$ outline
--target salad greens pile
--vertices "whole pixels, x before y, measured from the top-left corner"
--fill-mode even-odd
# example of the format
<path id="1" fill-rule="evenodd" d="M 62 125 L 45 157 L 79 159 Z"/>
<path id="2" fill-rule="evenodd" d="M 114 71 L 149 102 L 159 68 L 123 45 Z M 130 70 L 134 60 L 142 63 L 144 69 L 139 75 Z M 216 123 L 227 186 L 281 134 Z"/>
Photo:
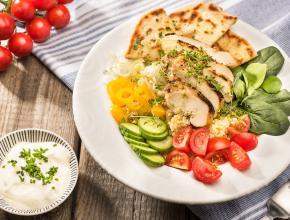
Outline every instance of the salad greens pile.
<path id="1" fill-rule="evenodd" d="M 260 50 L 257 57 L 247 63 L 232 70 L 235 77 L 233 91 L 236 98 L 235 107 L 247 114 L 248 114 L 251 120 L 251 126 L 250 131 L 257 134 L 282 135 L 287 131 L 290 125 L 288 117 L 290 114 L 290 92 L 285 89 L 281 90 L 282 84 L 281 80 L 276 76 L 281 69 L 284 63 L 284 58 L 279 50 L 272 46 Z"/>

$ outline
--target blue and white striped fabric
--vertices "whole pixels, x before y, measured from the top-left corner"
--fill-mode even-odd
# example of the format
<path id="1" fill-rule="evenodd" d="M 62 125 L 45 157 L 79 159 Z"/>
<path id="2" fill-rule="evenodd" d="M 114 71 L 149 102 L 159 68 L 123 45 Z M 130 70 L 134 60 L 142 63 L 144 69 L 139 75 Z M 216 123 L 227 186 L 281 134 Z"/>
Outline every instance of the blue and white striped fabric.
<path id="1" fill-rule="evenodd" d="M 54 34 L 48 42 L 36 46 L 33 53 L 46 65 L 72 90 L 77 73 L 81 63 L 85 56 L 93 45 L 106 33 L 125 20 L 157 6 L 161 6 L 167 9 L 174 9 L 185 5 L 197 3 L 195 0 L 91 0 L 75 0 L 75 2 L 69 6 L 72 13 L 72 21 L 69 27 Z M 264 32 L 275 41 L 290 55 L 290 0 L 210 0 L 217 3 L 227 11 L 235 15 Z M 219 220 L 236 219 L 259 219 L 265 214 L 266 210 L 265 204 L 268 198 L 275 193 L 280 186 L 289 180 L 290 176 L 290 165 L 287 170 L 269 185 L 250 195 L 245 196 L 239 199 L 223 203 L 208 205 L 198 205 L 189 207 L 192 211 L 202 219 Z"/>

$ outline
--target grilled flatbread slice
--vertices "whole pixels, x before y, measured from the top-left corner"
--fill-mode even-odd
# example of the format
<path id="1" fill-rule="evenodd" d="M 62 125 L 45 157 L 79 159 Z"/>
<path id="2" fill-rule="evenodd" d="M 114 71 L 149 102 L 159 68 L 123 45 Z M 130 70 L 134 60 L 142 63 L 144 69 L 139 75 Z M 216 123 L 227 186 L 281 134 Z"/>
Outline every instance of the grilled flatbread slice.
<path id="1" fill-rule="evenodd" d="M 175 24 L 178 31 L 178 35 L 186 36 L 190 38 L 193 38 L 210 46 L 212 46 L 217 40 L 223 36 L 236 21 L 237 17 L 231 15 L 225 12 L 219 7 L 211 3 L 201 3 L 195 6 L 189 6 L 181 9 L 170 14 L 169 16 Z"/>
<path id="2" fill-rule="evenodd" d="M 165 10 L 161 8 L 158 8 L 143 15 L 136 27 L 131 38 L 130 44 L 128 50 L 125 55 L 126 58 L 130 59 L 147 58 L 151 60 L 156 60 L 160 58 L 160 39 L 169 33 L 174 33 L 175 29 L 173 24 L 171 20 L 167 15 Z"/>
<path id="3" fill-rule="evenodd" d="M 236 60 L 237 64 L 236 66 L 240 65 L 252 59 L 257 56 L 257 52 L 255 50 L 248 41 L 235 33 L 230 30 L 214 44 L 214 47 L 218 48 L 220 50 L 229 52 L 232 56 Z"/>

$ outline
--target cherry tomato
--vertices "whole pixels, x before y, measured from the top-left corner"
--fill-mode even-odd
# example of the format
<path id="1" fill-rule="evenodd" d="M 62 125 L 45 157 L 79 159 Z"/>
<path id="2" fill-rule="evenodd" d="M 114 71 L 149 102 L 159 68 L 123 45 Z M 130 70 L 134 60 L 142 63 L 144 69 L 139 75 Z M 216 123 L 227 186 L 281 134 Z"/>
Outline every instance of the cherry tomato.
<path id="1" fill-rule="evenodd" d="M 249 168 L 251 164 L 251 161 L 247 153 L 244 149 L 234 142 L 231 142 L 231 145 L 229 149 L 229 160 L 232 166 L 241 171 L 243 171 Z"/>
<path id="2" fill-rule="evenodd" d="M 50 9 L 55 5 L 56 5 L 56 0 L 35 0 L 34 3 L 36 8 L 40 10 L 46 11 Z"/>
<path id="3" fill-rule="evenodd" d="M 16 18 L 19 20 L 24 21 L 29 21 L 33 19 L 36 11 L 34 5 L 28 0 L 16 0 L 12 2 L 11 7 L 11 14 Z"/>
<path id="4" fill-rule="evenodd" d="M 66 6 L 62 5 L 59 5 L 55 6 L 48 11 L 46 16 L 49 23 L 53 26 L 58 29 L 58 28 L 62 28 L 68 25 L 70 21 L 70 13 Z"/>
<path id="5" fill-rule="evenodd" d="M 73 2 L 73 0 L 58 0 L 58 4 L 65 4 Z"/>
<path id="6" fill-rule="evenodd" d="M 6 40 L 10 38 L 10 37 L 14 32 L 15 28 L 15 24 L 11 16 L 5 12 L 1 13 L 0 14 L 0 40 Z"/>
<path id="7" fill-rule="evenodd" d="M 209 139 L 209 129 L 207 128 L 200 128 L 195 130 L 194 130 L 191 135 L 190 140 L 190 147 L 193 152 L 197 155 L 202 156 L 206 155 L 208 141 Z"/>
<path id="8" fill-rule="evenodd" d="M 205 157 L 205 159 L 216 165 L 218 165 L 226 163 L 228 160 L 228 149 L 222 149 L 224 150 L 220 150 L 208 153 Z"/>
<path id="9" fill-rule="evenodd" d="M 190 138 L 192 131 L 192 127 L 190 126 L 186 126 L 188 127 L 181 128 L 173 137 L 173 147 L 178 150 L 186 152 L 190 152 L 189 143 Z"/>
<path id="10" fill-rule="evenodd" d="M 32 39 L 36 42 L 43 42 L 47 40 L 50 36 L 51 29 L 51 25 L 49 23 L 45 18 L 40 17 L 36 17 L 29 23 L 28 23 L 26 28 L 28 33 Z"/>
<path id="11" fill-rule="evenodd" d="M 23 57 L 29 55 L 32 51 L 33 46 L 33 42 L 30 36 L 24 33 L 16 33 L 9 39 L 8 46 L 10 51 L 15 55 L 19 57 Z"/>
<path id="12" fill-rule="evenodd" d="M 196 157 L 193 162 L 192 165 L 193 174 L 197 180 L 198 180 L 204 183 L 209 184 L 215 183 L 222 175 L 222 172 L 216 168 L 216 166 L 211 163 L 210 162 L 199 157 Z"/>
<path id="13" fill-rule="evenodd" d="M 36 1 L 39 1 L 37 0 L 26 0 L 29 1 L 32 5 L 33 3 L 34 8 L 36 5 Z"/>
<path id="14" fill-rule="evenodd" d="M 191 170 L 191 161 L 189 157 L 186 153 L 176 150 L 175 150 L 171 152 L 166 156 L 166 165 L 172 167 L 184 170 Z"/>
<path id="15" fill-rule="evenodd" d="M 230 141 L 228 139 L 221 137 L 212 137 L 214 138 L 210 138 L 208 142 L 207 151 L 208 153 L 224 149 L 229 148 L 230 144 Z"/>
<path id="16" fill-rule="evenodd" d="M 228 127 L 229 134 L 230 133 L 232 135 L 236 134 L 240 132 L 248 132 L 250 128 L 250 119 L 248 115 L 245 115 L 243 116 L 238 120 L 239 121 L 233 124 L 232 123 L 230 127 Z"/>
<path id="17" fill-rule="evenodd" d="M 0 71 L 4 71 L 11 65 L 13 57 L 11 53 L 7 48 L 0 46 Z"/>
<path id="18" fill-rule="evenodd" d="M 235 142 L 245 150 L 247 151 L 251 151 L 251 150 L 255 149 L 258 143 L 258 139 L 256 135 L 251 133 L 243 132 L 244 133 L 239 133 L 232 136 L 231 140 Z"/>

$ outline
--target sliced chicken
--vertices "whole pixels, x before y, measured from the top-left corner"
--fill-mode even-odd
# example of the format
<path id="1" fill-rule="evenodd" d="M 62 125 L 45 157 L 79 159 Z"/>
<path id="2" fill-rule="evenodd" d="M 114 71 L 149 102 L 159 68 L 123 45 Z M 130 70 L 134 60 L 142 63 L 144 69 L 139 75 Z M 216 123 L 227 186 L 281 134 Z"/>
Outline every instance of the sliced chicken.
<path id="1" fill-rule="evenodd" d="M 215 62 L 211 62 L 209 65 L 210 68 L 212 72 L 221 77 L 232 82 L 234 81 L 234 77 L 230 69 L 227 67 L 221 64 Z"/>
<path id="2" fill-rule="evenodd" d="M 207 125 L 209 121 L 210 118 L 209 107 L 199 96 L 197 92 L 192 89 L 186 87 L 182 90 L 178 89 L 174 91 L 171 91 L 165 95 L 165 99 L 168 107 L 176 114 L 178 114 L 182 111 L 185 115 L 186 114 L 190 113 L 190 121 L 193 126 L 198 127 L 203 127 Z"/>
<path id="3" fill-rule="evenodd" d="M 189 77 L 187 74 L 187 72 L 184 61 L 181 56 L 176 58 L 169 61 L 171 66 L 168 68 L 168 72 L 172 74 L 169 75 L 173 75 L 176 76 L 171 79 L 175 81 L 177 77 L 178 78 L 183 82 L 193 88 L 200 92 L 202 96 L 206 99 L 208 104 L 209 104 L 211 110 L 216 114 L 220 108 L 221 104 L 220 99 L 217 93 L 210 87 L 206 81 L 197 79 L 193 76 Z"/>
<path id="4" fill-rule="evenodd" d="M 216 74 L 214 72 L 211 68 L 207 68 L 203 70 L 203 75 L 207 77 L 217 88 L 224 98 L 225 101 L 227 102 L 231 102 L 233 97 L 231 90 L 232 90 L 232 83 L 223 78 Z"/>
<path id="5" fill-rule="evenodd" d="M 176 35 L 169 35 L 161 39 L 161 45 L 162 49 L 166 52 L 168 52 L 174 49 L 183 49 L 187 48 L 188 49 L 201 48 L 209 55 L 218 63 L 223 64 L 230 67 L 235 66 L 237 66 L 237 62 L 232 56 L 230 53 L 223 51 L 219 51 L 213 48 L 212 48 L 205 44 L 196 40 Z"/>

